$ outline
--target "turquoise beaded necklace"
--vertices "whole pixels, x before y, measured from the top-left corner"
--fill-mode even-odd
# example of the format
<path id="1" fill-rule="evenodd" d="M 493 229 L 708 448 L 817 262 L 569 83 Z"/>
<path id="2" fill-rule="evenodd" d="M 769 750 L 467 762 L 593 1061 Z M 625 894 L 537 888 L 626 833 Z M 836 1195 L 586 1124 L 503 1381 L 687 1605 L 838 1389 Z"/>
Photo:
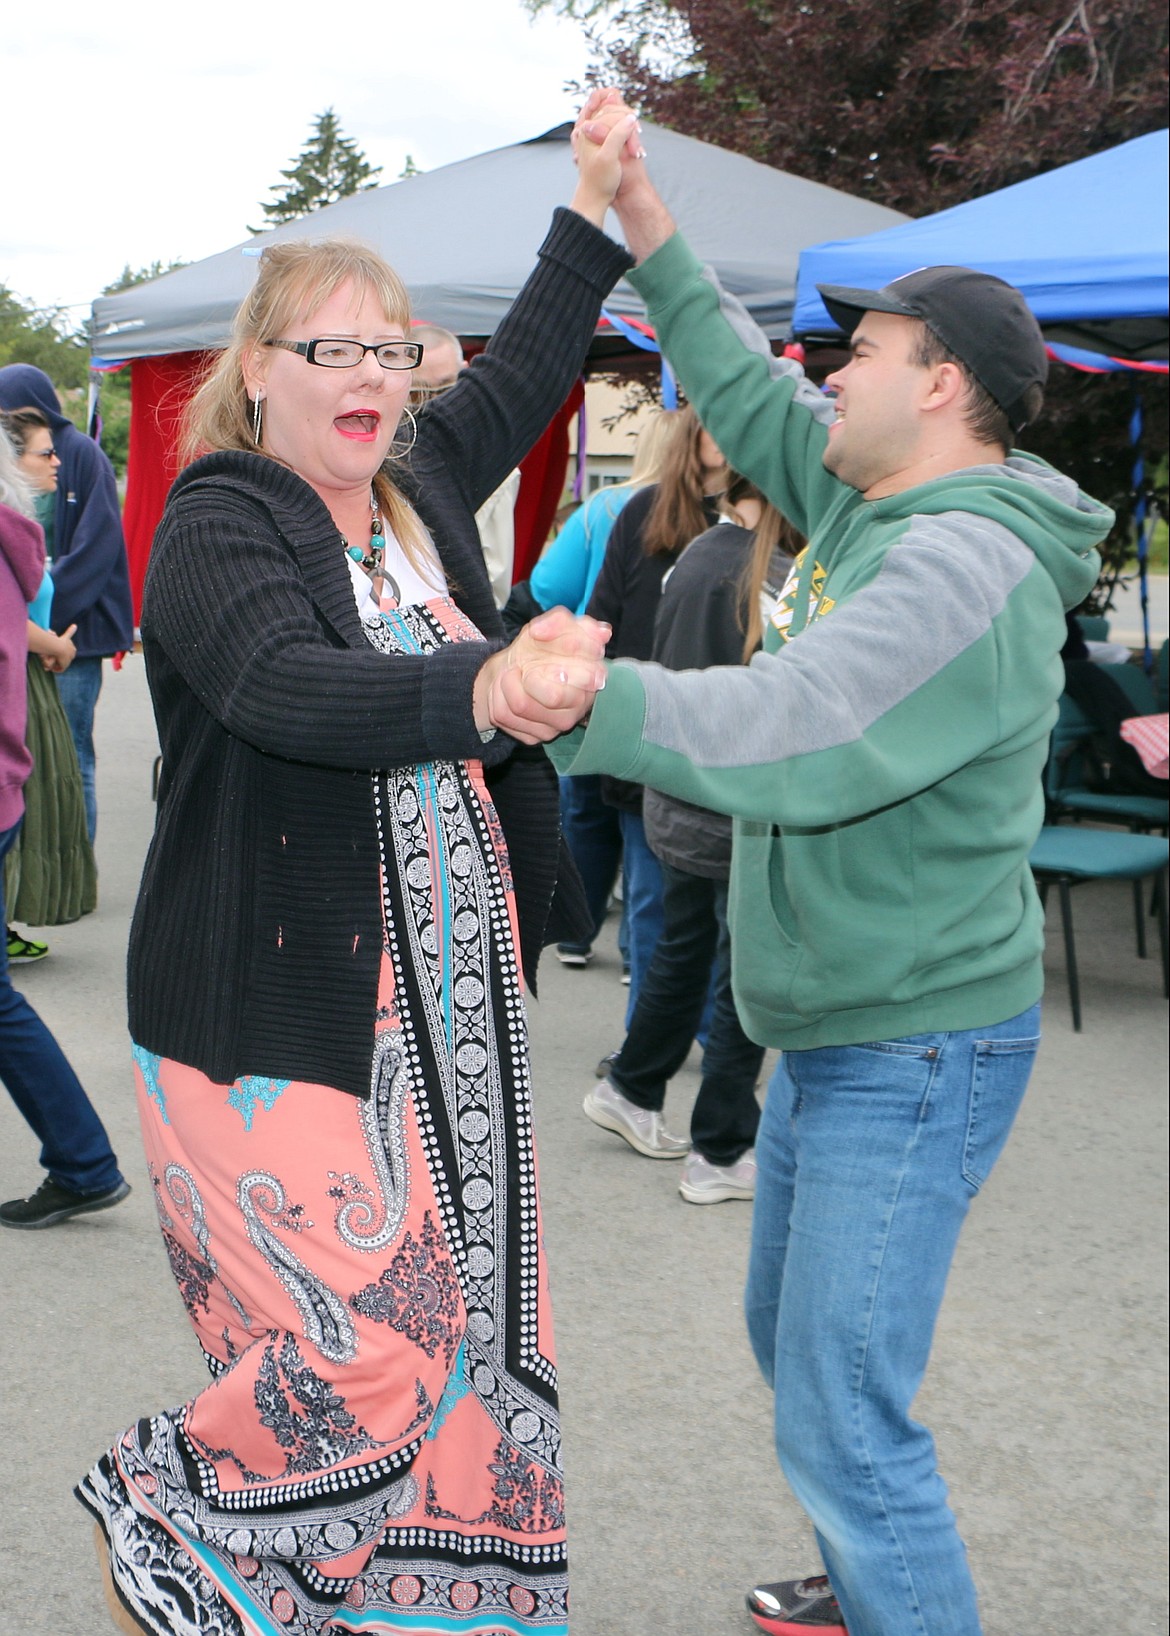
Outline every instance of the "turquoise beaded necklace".
<path id="1" fill-rule="evenodd" d="M 347 555 L 371 576 L 380 575 L 386 542 L 379 505 L 376 498 L 371 496 L 371 534 L 368 551 L 357 545 L 351 547 L 343 534 L 342 539 Z"/>
<path id="2" fill-rule="evenodd" d="M 348 544 L 345 535 L 341 536 L 346 555 L 370 577 L 379 606 L 385 611 L 401 603 L 401 588 L 384 567 L 386 540 L 380 508 L 376 498 L 371 495 L 371 535 L 368 548 Z"/>

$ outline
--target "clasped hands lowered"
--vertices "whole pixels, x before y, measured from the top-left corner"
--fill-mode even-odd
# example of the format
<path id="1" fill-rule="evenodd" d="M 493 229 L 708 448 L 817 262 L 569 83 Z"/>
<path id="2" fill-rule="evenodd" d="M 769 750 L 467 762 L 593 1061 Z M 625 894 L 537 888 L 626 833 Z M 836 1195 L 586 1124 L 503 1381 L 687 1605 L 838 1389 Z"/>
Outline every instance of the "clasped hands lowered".
<path id="1" fill-rule="evenodd" d="M 480 670 L 474 683 L 473 706 L 476 724 L 481 732 L 497 727 L 526 744 L 545 743 L 574 727 L 590 712 L 596 693 L 605 687 L 606 669 L 602 659 L 611 633 L 610 626 L 586 616 L 577 617 L 561 606 L 547 611 L 527 625 L 509 646 L 492 655 Z"/>

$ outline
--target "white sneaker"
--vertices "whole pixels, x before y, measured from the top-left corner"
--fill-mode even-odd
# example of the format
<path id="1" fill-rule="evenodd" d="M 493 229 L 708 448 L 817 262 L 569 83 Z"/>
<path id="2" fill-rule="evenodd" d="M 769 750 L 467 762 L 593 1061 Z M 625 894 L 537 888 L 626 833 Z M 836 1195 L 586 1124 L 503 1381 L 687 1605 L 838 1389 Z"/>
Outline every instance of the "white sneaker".
<path id="1" fill-rule="evenodd" d="M 688 1155 L 679 1189 L 680 1194 L 687 1202 L 703 1205 L 733 1200 L 750 1200 L 754 1197 L 757 1171 L 754 1150 L 750 1150 L 731 1166 L 714 1166 L 695 1151 Z"/>
<path id="2" fill-rule="evenodd" d="M 588 965 L 593 957 L 592 950 L 584 950 L 572 945 L 557 945 L 555 951 L 556 958 L 561 964 L 569 967 L 582 968 Z"/>
<path id="3" fill-rule="evenodd" d="M 648 1158 L 666 1160 L 682 1159 L 689 1150 L 689 1141 L 666 1130 L 661 1112 L 641 1108 L 625 1097 L 607 1078 L 587 1092 L 583 1104 L 584 1113 L 597 1125 L 621 1136 L 638 1152 Z"/>

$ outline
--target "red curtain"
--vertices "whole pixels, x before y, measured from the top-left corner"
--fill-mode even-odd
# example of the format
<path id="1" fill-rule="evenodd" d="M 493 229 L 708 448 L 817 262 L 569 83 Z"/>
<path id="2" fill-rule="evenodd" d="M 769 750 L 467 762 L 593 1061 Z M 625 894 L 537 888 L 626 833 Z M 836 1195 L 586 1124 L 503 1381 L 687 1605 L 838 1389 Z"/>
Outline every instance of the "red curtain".
<path id="1" fill-rule="evenodd" d="M 563 492 L 569 455 L 569 427 L 584 398 L 583 382 L 579 380 L 545 432 L 521 464 L 522 481 L 515 509 L 515 552 L 513 572 L 514 582 L 526 579 L 539 558 L 549 534 Z"/>
<path id="2" fill-rule="evenodd" d="M 212 355 L 205 352 L 186 352 L 134 360 L 131 365 L 131 415 L 128 456 L 127 491 L 123 519 L 128 551 L 135 621 L 140 618 L 143 583 L 153 535 L 161 517 L 167 493 L 181 466 L 178 450 L 180 418 Z"/>
<path id="3" fill-rule="evenodd" d="M 131 365 L 131 416 L 124 526 L 128 550 L 136 623 L 140 615 L 143 583 L 152 540 L 170 487 L 181 466 L 178 445 L 181 415 L 214 355 L 206 352 L 186 352 L 136 360 Z M 540 556 L 561 498 L 568 464 L 568 429 L 583 397 L 583 385 L 579 381 L 549 427 L 521 464 L 522 481 L 516 506 L 514 580 L 526 578 Z"/>

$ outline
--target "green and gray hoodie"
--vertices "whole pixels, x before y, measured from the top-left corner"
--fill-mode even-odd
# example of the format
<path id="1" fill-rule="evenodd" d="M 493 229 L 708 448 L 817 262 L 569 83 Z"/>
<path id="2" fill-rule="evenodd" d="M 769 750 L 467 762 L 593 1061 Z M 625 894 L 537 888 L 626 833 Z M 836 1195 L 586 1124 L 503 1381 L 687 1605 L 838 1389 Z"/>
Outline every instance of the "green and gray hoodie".
<path id="1" fill-rule="evenodd" d="M 821 464 L 833 407 L 791 360 L 774 360 L 764 336 L 676 235 L 631 276 L 692 403 L 734 468 L 748 476 L 809 537 L 759 654 L 749 666 L 679 673 L 623 660 L 613 665 L 587 726 L 551 747 L 561 772 L 607 772 L 735 817 L 731 896 L 734 991 L 744 1027 L 757 1042 L 797 1050 L 990 1025 L 1027 1009 L 1042 993 L 1042 916 L 1026 858 L 1043 819 L 1041 777 L 1063 677 L 1064 611 L 1082 601 L 1099 573 L 1095 545 L 1111 527 L 1112 513 L 1042 461 L 1021 452 L 870 503 Z"/>

